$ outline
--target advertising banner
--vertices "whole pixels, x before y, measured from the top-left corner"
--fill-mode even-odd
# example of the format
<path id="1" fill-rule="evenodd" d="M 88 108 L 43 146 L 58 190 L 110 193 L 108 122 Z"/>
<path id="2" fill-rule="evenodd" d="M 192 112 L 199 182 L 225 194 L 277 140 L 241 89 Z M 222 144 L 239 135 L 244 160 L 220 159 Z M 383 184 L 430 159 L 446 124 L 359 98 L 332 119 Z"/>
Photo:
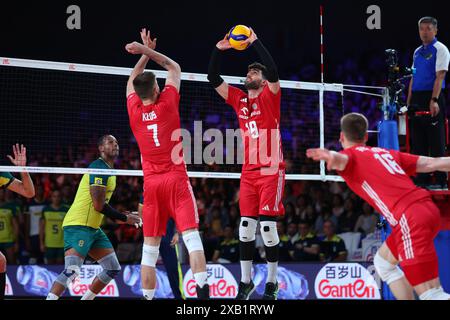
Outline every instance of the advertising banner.
<path id="1" fill-rule="evenodd" d="M 372 264 L 366 263 L 332 263 L 326 264 L 314 263 L 292 264 L 280 264 L 278 271 L 279 290 L 278 299 L 302 300 L 307 299 L 380 299 L 380 286 Z M 9 265 L 7 270 L 6 294 L 10 296 L 27 297 L 45 297 L 59 273 L 63 270 L 63 266 L 22 265 L 16 266 Z M 207 269 L 211 298 L 216 299 L 234 299 L 237 294 L 240 277 L 240 264 L 208 264 Z M 133 298 L 137 299 L 142 298 L 140 269 L 140 265 L 122 265 L 122 270 L 112 282 L 100 293 L 97 297 L 122 298 Z M 81 297 L 87 290 L 90 284 L 97 274 L 101 272 L 101 265 L 86 265 L 81 268 L 79 277 L 71 283 L 63 296 L 70 297 Z M 163 266 L 157 265 L 157 284 L 154 298 L 165 299 L 174 298 L 167 274 Z M 256 289 L 251 298 L 256 299 L 262 298 L 267 276 L 267 264 L 257 264 L 253 267 L 252 276 Z M 196 298 L 195 283 L 192 272 L 185 264 L 182 268 L 183 278 L 183 289 L 187 298 Z"/>

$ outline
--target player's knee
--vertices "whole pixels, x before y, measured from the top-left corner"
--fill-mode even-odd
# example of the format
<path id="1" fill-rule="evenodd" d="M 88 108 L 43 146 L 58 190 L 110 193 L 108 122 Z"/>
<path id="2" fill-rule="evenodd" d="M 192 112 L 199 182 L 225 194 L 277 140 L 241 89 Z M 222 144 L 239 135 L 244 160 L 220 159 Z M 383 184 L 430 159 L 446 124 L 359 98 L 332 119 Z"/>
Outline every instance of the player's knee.
<path id="1" fill-rule="evenodd" d="M 108 283 L 116 277 L 119 273 L 121 269 L 120 263 L 119 262 L 115 253 L 114 252 L 112 253 L 107 255 L 98 261 L 98 262 L 102 267 L 103 268 L 102 272 L 98 275 L 98 279 L 102 282 L 106 284 Z"/>
<path id="2" fill-rule="evenodd" d="M 189 253 L 190 254 L 195 251 L 204 251 L 202 241 L 199 233 L 197 230 L 186 234 L 185 232 L 182 236 L 184 242 Z"/>
<path id="3" fill-rule="evenodd" d="M 389 285 L 391 283 L 404 277 L 405 276 L 403 271 L 396 265 L 391 264 L 390 262 L 386 260 L 377 252 L 373 260 L 375 268 L 381 279 Z"/>
<path id="4" fill-rule="evenodd" d="M 256 236 L 257 220 L 252 218 L 244 217 L 242 217 L 241 220 L 239 228 L 239 238 L 241 242 L 250 242 L 255 241 Z"/>
<path id="5" fill-rule="evenodd" d="M 6 272 L 6 259 L 0 252 L 0 273 L 2 273 Z"/>
<path id="6" fill-rule="evenodd" d="M 279 238 L 276 223 L 276 221 L 262 221 L 260 222 L 261 228 L 261 235 L 265 246 L 268 247 L 273 247 L 278 245 L 279 243 Z"/>
<path id="7" fill-rule="evenodd" d="M 420 295 L 419 298 L 421 300 L 448 300 L 450 299 L 450 295 L 444 292 L 442 287 L 438 287 L 440 288 L 433 288 L 428 290 Z"/>
<path id="8" fill-rule="evenodd" d="M 154 267 L 155 267 L 159 254 L 159 245 L 157 246 L 149 246 L 151 245 L 143 244 L 141 264 L 145 266 Z"/>
<path id="9" fill-rule="evenodd" d="M 69 283 L 79 276 L 81 267 L 83 263 L 83 259 L 81 257 L 77 256 L 66 256 L 65 259 L 65 268 L 61 274 L 57 277 L 56 282 L 57 282 L 65 287 L 67 287 Z"/>

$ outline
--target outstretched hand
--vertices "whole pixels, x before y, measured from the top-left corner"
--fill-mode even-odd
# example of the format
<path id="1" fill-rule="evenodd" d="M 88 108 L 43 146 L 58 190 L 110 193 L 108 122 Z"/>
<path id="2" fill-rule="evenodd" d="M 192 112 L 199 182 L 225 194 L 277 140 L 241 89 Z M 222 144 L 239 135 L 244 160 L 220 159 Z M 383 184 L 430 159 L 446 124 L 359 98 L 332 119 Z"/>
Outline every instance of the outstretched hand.
<path id="1" fill-rule="evenodd" d="M 327 169 L 331 171 L 334 163 L 334 158 L 332 152 L 326 149 L 316 148 L 311 148 L 313 149 L 308 149 L 306 153 L 307 157 L 312 159 L 315 161 L 325 161 L 327 164 Z"/>
<path id="2" fill-rule="evenodd" d="M 251 45 L 254 41 L 258 39 L 257 35 L 255 33 L 251 27 L 249 27 L 249 28 L 251 32 L 248 38 L 244 41 L 242 42 L 245 43 L 247 43 L 245 44 Z"/>
<path id="3" fill-rule="evenodd" d="M 230 43 L 229 42 L 228 37 L 227 39 L 228 33 L 224 38 L 217 43 L 216 46 L 219 50 L 223 50 L 221 51 L 227 50 L 232 48 Z"/>
<path id="4" fill-rule="evenodd" d="M 151 39 L 150 33 L 149 29 L 147 32 L 146 28 L 143 28 L 140 33 L 143 45 L 151 49 L 155 50 L 157 38 Z"/>
<path id="5" fill-rule="evenodd" d="M 13 150 L 14 158 L 10 155 L 7 156 L 10 160 L 15 166 L 26 166 L 26 146 L 25 148 L 23 144 L 19 146 L 19 144 L 15 144 L 17 145 L 13 145 Z"/>
<path id="6" fill-rule="evenodd" d="M 134 54 L 143 54 L 145 46 L 142 44 L 139 43 L 135 41 L 131 43 L 130 43 L 125 46 L 125 48 L 129 53 Z"/>

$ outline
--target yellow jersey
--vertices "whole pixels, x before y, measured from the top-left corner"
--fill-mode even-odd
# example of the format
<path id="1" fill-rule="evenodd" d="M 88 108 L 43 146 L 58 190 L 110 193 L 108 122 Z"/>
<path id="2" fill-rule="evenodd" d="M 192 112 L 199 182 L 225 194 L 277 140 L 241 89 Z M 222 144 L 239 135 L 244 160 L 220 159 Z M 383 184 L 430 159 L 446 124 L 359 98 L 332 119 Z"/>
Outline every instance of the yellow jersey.
<path id="1" fill-rule="evenodd" d="M 99 229 L 103 219 L 103 214 L 95 210 L 90 192 L 90 186 L 98 186 L 106 188 L 106 195 L 105 202 L 108 203 L 111 198 L 116 186 L 116 176 L 93 174 L 84 174 L 79 185 L 74 201 L 66 215 L 63 222 L 63 227 L 70 226 L 87 226 L 95 229 Z M 102 158 L 100 158 L 90 164 L 88 168 L 105 169 L 112 169 Z"/>

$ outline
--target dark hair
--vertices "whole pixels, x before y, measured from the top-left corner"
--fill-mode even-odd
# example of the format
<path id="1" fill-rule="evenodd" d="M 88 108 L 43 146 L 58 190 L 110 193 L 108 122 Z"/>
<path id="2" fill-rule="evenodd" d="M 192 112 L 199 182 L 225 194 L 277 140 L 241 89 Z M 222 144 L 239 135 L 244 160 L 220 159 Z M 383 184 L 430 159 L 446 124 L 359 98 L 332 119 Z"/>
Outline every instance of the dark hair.
<path id="1" fill-rule="evenodd" d="M 330 223 L 333 229 L 336 229 L 336 225 L 335 224 L 332 220 L 328 219 L 326 219 L 323 223 L 323 224 L 328 223 Z"/>
<path id="2" fill-rule="evenodd" d="M 300 225 L 303 224 L 309 226 L 307 227 L 311 227 L 311 223 L 307 220 L 301 219 L 303 220 L 300 220 L 298 224 Z"/>
<path id="3" fill-rule="evenodd" d="M 266 79 L 267 68 L 262 64 L 257 62 L 254 62 L 248 66 L 248 71 L 255 69 L 261 71 L 264 79 Z"/>
<path id="4" fill-rule="evenodd" d="M 436 28 L 437 28 L 438 22 L 436 18 L 429 16 L 425 16 L 420 19 L 418 23 L 420 27 L 420 24 L 425 23 L 430 23 Z"/>
<path id="5" fill-rule="evenodd" d="M 99 147 L 103 145 L 108 137 L 111 135 L 107 134 L 102 136 L 98 139 L 97 144 L 98 148 Z"/>
<path id="6" fill-rule="evenodd" d="M 341 122 L 341 129 L 344 134 L 346 138 L 352 142 L 363 142 L 368 129 L 368 122 L 367 118 L 363 115 L 359 113 L 349 113 L 342 117 Z"/>
<path id="7" fill-rule="evenodd" d="M 144 72 L 134 78 L 133 83 L 134 90 L 141 100 L 152 98 L 153 92 L 155 85 L 155 81 L 156 77 L 154 73 L 150 72 Z"/>

